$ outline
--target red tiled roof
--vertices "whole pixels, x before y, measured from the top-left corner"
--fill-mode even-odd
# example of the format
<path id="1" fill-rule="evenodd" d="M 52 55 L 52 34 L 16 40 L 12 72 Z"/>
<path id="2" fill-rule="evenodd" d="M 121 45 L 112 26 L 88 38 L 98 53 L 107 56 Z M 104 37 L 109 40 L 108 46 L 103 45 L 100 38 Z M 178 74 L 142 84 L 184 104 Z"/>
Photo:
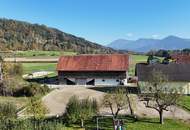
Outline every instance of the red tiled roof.
<path id="1" fill-rule="evenodd" d="M 60 71 L 126 71 L 128 70 L 129 62 L 129 56 L 125 54 L 119 54 L 101 55 L 97 54 L 99 55 L 87 55 L 69 56 L 64 56 L 60 57 L 57 66 L 57 70 Z"/>
<path id="2" fill-rule="evenodd" d="M 171 57 L 174 61 L 175 60 L 176 63 L 190 63 L 190 55 L 184 54 L 174 54 L 176 55 L 172 55 Z"/>

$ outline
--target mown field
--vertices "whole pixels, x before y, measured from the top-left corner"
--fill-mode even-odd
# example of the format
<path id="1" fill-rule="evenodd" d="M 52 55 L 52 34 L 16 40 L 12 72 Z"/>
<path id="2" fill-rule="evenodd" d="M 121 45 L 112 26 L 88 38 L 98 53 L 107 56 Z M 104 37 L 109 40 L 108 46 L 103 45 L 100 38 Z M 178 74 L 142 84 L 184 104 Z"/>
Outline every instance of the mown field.
<path id="1" fill-rule="evenodd" d="M 23 67 L 24 74 L 36 72 L 41 71 L 52 71 L 56 73 L 56 67 L 57 63 L 22 63 Z"/>
<path id="2" fill-rule="evenodd" d="M 148 56 L 144 55 L 130 55 L 130 60 L 129 73 L 130 76 L 134 76 L 135 74 L 135 67 L 136 63 L 143 63 L 141 62 L 146 63 Z"/>
<path id="3" fill-rule="evenodd" d="M 124 118 L 123 120 L 124 122 L 124 126 L 126 130 L 190 130 L 190 125 L 186 123 L 184 123 L 180 121 L 170 119 L 166 119 L 164 120 L 165 122 L 163 125 L 159 124 L 158 121 L 160 119 L 150 119 L 152 118 L 146 119 L 140 119 L 136 121 L 133 119 L 128 118 Z M 111 118 L 107 119 L 101 119 L 100 117 L 99 122 L 99 128 L 102 130 L 113 130 L 112 121 L 112 119 Z M 86 123 L 87 130 L 91 130 L 96 129 L 96 122 L 94 121 L 90 121 Z M 75 129 L 80 126 L 78 126 L 74 125 L 74 129 Z"/>
<path id="4" fill-rule="evenodd" d="M 41 56 L 52 57 L 64 55 L 76 55 L 76 53 L 74 52 L 58 51 L 16 51 L 15 53 L 16 57 L 30 57 Z"/>

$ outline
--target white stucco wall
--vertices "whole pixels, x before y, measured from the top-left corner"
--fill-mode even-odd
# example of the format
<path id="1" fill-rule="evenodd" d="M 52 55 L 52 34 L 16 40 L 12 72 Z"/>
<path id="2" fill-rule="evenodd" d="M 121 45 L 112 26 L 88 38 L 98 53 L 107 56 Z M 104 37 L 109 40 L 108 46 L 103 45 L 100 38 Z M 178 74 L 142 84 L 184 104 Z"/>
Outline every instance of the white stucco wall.
<path id="1" fill-rule="evenodd" d="M 105 79 L 97 78 L 99 79 L 95 79 L 95 85 L 119 85 L 120 82 L 118 81 L 117 83 L 117 79 Z"/>
<path id="2" fill-rule="evenodd" d="M 178 89 L 182 91 L 182 94 L 190 94 L 190 82 L 170 82 L 166 84 L 167 87 L 178 88 L 180 88 Z M 144 82 L 138 82 L 139 85 L 142 93 L 145 93 L 147 89 L 148 88 L 144 88 L 146 87 L 146 83 Z"/>

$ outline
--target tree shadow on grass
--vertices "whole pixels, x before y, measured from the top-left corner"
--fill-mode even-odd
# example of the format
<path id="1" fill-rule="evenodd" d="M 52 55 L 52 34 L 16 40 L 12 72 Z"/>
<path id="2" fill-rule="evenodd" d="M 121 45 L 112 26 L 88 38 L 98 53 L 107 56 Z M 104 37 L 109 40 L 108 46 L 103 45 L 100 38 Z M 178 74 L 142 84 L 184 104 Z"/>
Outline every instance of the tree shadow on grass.
<path id="1" fill-rule="evenodd" d="M 33 82 L 41 84 L 58 84 L 58 77 L 56 76 L 52 76 L 54 77 L 43 77 L 28 79 L 24 79 L 28 82 Z"/>
<path id="2" fill-rule="evenodd" d="M 112 92 L 116 89 L 120 87 L 121 88 L 127 89 L 127 91 L 131 94 L 139 94 L 139 88 L 137 87 L 133 87 L 119 86 L 97 86 L 89 88 L 90 89 L 91 89 L 102 92 L 108 92 L 108 93 Z"/>
<path id="3" fill-rule="evenodd" d="M 104 86 L 106 87 L 92 87 L 88 89 L 90 89 L 102 92 L 112 92 L 117 88 L 115 87 L 108 87 Z"/>
<path id="4" fill-rule="evenodd" d="M 138 119 L 138 122 L 141 122 L 155 124 L 160 124 L 158 120 L 157 119 L 153 119 L 149 118 L 150 119 L 145 118 L 142 118 Z"/>

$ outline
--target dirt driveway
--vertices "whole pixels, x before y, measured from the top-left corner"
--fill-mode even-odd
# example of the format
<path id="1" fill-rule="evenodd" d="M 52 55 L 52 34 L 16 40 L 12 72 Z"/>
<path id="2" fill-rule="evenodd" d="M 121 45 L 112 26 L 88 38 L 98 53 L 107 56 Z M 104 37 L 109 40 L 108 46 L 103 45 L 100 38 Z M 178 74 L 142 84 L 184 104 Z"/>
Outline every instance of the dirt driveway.
<path id="1" fill-rule="evenodd" d="M 65 112 L 66 105 L 68 102 L 70 97 L 72 97 L 74 95 L 78 96 L 81 99 L 87 98 L 87 97 L 91 98 L 95 98 L 98 102 L 99 101 L 103 98 L 104 93 L 102 92 L 97 91 L 90 89 L 88 89 L 84 87 L 65 87 L 62 89 L 56 89 L 47 95 L 42 99 L 45 104 L 48 108 L 49 110 L 49 114 L 52 115 L 60 115 Z"/>
<path id="2" fill-rule="evenodd" d="M 83 98 L 89 97 L 90 98 L 96 98 L 99 103 L 103 97 L 103 96 L 105 93 L 91 89 L 90 89 L 83 87 L 67 87 L 60 89 L 56 89 L 44 97 L 43 96 L 43 101 L 48 108 L 50 113 L 48 114 L 53 115 L 60 115 L 63 113 L 64 113 L 66 105 L 67 104 L 70 97 L 74 95 L 75 95 L 82 99 Z M 164 112 L 164 117 L 171 118 L 175 118 L 190 122 L 190 113 L 178 107 L 172 106 L 171 109 L 171 111 Z M 158 117 L 158 112 L 152 109 L 148 108 L 147 109 L 143 103 L 144 102 L 138 101 L 138 98 L 136 97 L 137 100 L 135 106 L 135 114 L 141 117 Z M 100 113 L 105 114 L 110 114 L 110 113 L 109 109 L 102 108 L 100 111 Z M 120 112 L 124 114 L 129 113 L 129 110 L 123 110 L 124 111 Z"/>

